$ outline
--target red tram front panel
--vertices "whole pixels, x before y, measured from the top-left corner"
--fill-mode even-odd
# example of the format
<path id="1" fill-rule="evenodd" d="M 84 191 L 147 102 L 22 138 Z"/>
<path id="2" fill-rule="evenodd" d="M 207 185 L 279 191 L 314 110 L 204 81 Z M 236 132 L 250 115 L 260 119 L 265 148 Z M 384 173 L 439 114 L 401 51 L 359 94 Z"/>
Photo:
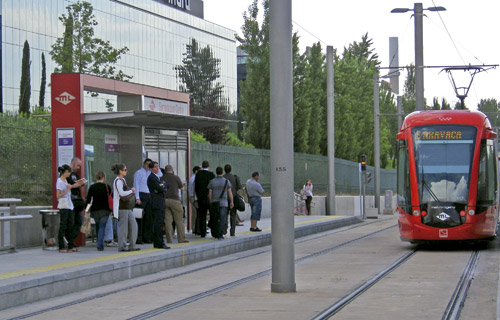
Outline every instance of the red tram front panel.
<path id="1" fill-rule="evenodd" d="M 498 165 L 496 153 L 496 137 L 486 116 L 480 112 L 462 111 L 419 111 L 411 114 L 405 118 L 397 137 L 399 141 L 398 178 L 398 203 L 399 227 L 402 240 L 413 242 L 436 240 L 460 240 L 493 238 L 496 234 L 498 215 Z"/>

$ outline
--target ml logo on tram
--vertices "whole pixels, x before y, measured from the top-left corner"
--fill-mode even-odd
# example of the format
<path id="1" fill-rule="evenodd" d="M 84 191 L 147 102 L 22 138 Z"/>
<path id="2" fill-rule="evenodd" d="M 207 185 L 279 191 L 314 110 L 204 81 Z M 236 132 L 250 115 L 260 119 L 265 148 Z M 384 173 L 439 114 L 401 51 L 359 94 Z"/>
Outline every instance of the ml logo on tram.
<path id="1" fill-rule="evenodd" d="M 76 99 L 76 98 L 67 92 L 63 92 L 63 93 L 56 97 L 54 98 L 58 101 L 64 105 L 68 105 L 70 103 L 74 100 Z"/>
<path id="2" fill-rule="evenodd" d="M 448 220 L 450 217 L 449 215 L 443 212 L 441 213 L 436 217 L 440 220 L 443 221 L 444 221 Z"/>

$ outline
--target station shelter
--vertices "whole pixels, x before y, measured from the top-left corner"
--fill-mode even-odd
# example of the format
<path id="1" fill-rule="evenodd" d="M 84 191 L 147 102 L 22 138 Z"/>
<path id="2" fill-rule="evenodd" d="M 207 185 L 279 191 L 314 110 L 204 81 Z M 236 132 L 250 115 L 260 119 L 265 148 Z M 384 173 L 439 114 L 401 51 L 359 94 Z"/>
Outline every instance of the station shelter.
<path id="1" fill-rule="evenodd" d="M 52 169 L 54 190 L 58 175 L 57 168 L 65 164 L 69 165 L 72 158 L 78 156 L 84 164 L 78 173 L 79 177 L 85 177 L 89 182 L 86 187 L 95 182 L 96 171 L 103 171 L 107 177 L 106 182 L 111 185 L 115 177 L 110 168 L 113 163 L 124 163 L 128 168 L 127 183 L 132 187 L 134 172 L 142 167 L 145 158 L 149 158 L 159 163 L 160 167 L 170 164 L 184 183 L 183 206 L 188 209 L 187 192 L 187 183 L 191 174 L 190 149 L 190 130 L 227 125 L 227 120 L 189 115 L 189 94 L 166 89 L 83 74 L 51 74 L 52 104 L 51 114 L 52 122 Z M 84 104 L 86 95 L 96 96 L 100 94 L 114 96 L 116 104 L 111 106 L 107 103 L 105 111 L 91 112 Z M 188 215 L 187 229 L 191 229 L 190 215 Z M 54 191 L 53 206 L 58 207 Z"/>

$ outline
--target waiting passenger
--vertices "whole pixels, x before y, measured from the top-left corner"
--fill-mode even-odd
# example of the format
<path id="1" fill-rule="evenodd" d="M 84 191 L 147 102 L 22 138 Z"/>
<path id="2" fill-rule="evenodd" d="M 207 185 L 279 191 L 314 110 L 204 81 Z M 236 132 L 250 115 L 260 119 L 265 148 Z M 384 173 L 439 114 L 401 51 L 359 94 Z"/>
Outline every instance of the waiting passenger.
<path id="1" fill-rule="evenodd" d="M 260 176 L 258 172 L 254 172 L 251 179 L 246 182 L 246 190 L 248 194 L 248 198 L 251 208 L 251 223 L 250 232 L 261 232 L 262 230 L 257 227 L 257 222 L 260 221 L 262 208 L 262 200 L 261 196 L 264 192 L 264 190 L 259 182 L 260 180 Z"/>
<path id="2" fill-rule="evenodd" d="M 135 188 L 129 189 L 125 180 L 125 176 L 127 175 L 127 167 L 122 163 L 119 163 L 112 165 L 111 169 L 117 176 L 114 181 L 113 186 L 113 214 L 116 219 L 117 217 L 119 221 L 118 240 L 118 251 L 132 251 L 141 250 L 135 246 L 137 238 L 138 226 L 133 214 L 132 209 L 120 209 L 120 197 L 125 197 L 135 193 L 136 192 Z M 127 249 L 127 238 L 129 245 Z"/>
<path id="3" fill-rule="evenodd" d="M 91 204 L 90 211 L 90 216 L 94 219 L 96 228 L 97 238 L 97 251 L 104 251 L 104 239 L 106 226 L 112 210 L 109 208 L 108 197 L 111 193 L 111 187 L 105 183 L 106 177 L 105 173 L 99 170 L 96 174 L 96 178 L 97 182 L 90 186 L 86 199 L 86 205 Z"/>
<path id="4" fill-rule="evenodd" d="M 170 164 L 165 167 L 165 174 L 160 178 L 169 186 L 165 196 L 165 202 L 166 206 L 165 213 L 165 221 L 166 237 L 167 243 L 172 243 L 173 239 L 173 229 L 172 222 L 176 223 L 178 243 L 186 243 L 190 242 L 185 237 L 185 229 L 183 221 L 183 207 L 179 195 L 180 190 L 184 189 L 183 183 L 179 177 L 174 174 L 173 168 Z"/>
<path id="5" fill-rule="evenodd" d="M 224 239 L 223 235 L 224 229 L 227 224 L 227 216 L 229 208 L 233 208 L 233 195 L 231 189 L 232 186 L 230 181 L 223 177 L 223 171 L 222 167 L 217 167 L 216 170 L 217 177 L 211 180 L 208 185 L 210 206 L 210 225 L 212 236 L 220 240 Z"/>
<path id="6" fill-rule="evenodd" d="M 59 248 L 59 252 L 64 253 L 79 251 L 74 247 L 74 206 L 71 200 L 71 189 L 80 187 L 81 183 L 69 184 L 67 180 L 71 173 L 71 169 L 68 165 L 64 165 L 58 168 L 58 171 L 60 175 L 56 183 L 56 197 L 58 200 L 58 206 L 60 218 L 60 223 L 58 236 Z M 65 248 L 64 236 L 68 243 L 68 249 Z"/>

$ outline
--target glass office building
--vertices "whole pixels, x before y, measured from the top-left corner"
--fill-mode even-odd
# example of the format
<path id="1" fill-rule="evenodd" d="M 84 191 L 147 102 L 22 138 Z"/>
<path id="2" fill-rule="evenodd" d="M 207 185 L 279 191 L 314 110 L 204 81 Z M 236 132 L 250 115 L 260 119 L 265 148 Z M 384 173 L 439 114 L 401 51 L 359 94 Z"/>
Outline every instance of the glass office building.
<path id="1" fill-rule="evenodd" d="M 178 91 L 180 82 L 176 77 L 175 66 L 182 64 L 183 55 L 186 51 L 186 45 L 194 38 L 203 47 L 210 46 L 215 57 L 221 60 L 219 80 L 224 87 L 224 97 L 228 99 L 231 112 L 236 109 L 237 99 L 237 66 L 236 43 L 233 31 L 203 19 L 203 0 L 87 0 L 94 8 L 94 14 L 98 24 L 95 28 L 95 36 L 108 41 L 115 48 L 129 47 L 129 51 L 117 62 L 116 69 L 134 77 L 129 81 Z M 32 107 L 38 104 L 42 71 L 41 60 L 42 51 L 45 55 L 47 70 L 47 83 L 45 99 L 45 107 L 50 106 L 50 75 L 56 67 L 49 53 L 57 38 L 63 35 L 64 27 L 58 18 L 67 12 L 66 7 L 75 0 L 0 0 L 1 8 L 1 80 L 2 92 L 1 101 L 4 111 L 17 113 L 20 91 L 21 65 L 24 43 L 27 39 L 30 46 L 31 100 Z M 86 96 L 85 106 L 86 112 L 107 111 L 106 105 L 116 105 L 115 97 L 100 94 L 98 97 Z"/>

